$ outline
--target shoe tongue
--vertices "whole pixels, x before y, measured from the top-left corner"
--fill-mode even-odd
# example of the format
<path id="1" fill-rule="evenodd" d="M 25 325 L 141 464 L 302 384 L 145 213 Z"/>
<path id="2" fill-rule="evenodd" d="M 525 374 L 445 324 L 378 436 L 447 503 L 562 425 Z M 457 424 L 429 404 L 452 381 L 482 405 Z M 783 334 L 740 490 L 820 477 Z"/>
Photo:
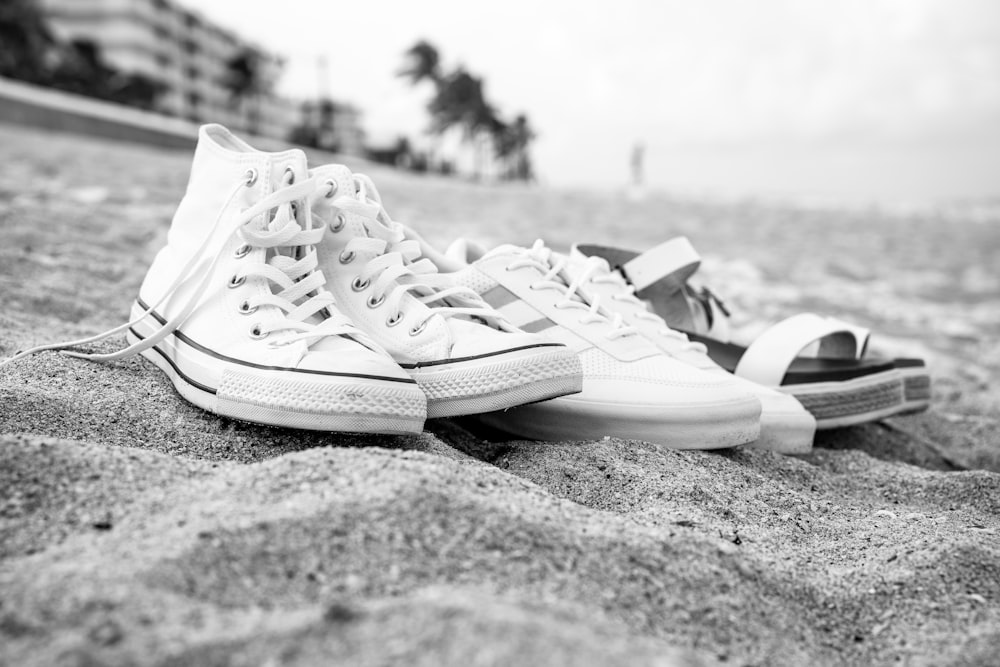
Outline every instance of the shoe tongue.
<path id="1" fill-rule="evenodd" d="M 566 256 L 568 278 L 573 279 L 597 260 L 581 252 L 575 244 Z M 597 286 L 590 284 L 581 285 L 580 290 L 588 301 L 592 301 L 596 298 L 600 299 L 602 306 L 606 310 L 615 310 L 608 305 L 608 297 Z M 597 271 L 603 275 L 617 274 L 604 261 L 602 268 Z M 624 285 L 614 285 L 614 292 L 624 289 Z"/>
<path id="2" fill-rule="evenodd" d="M 568 255 L 571 264 L 578 265 L 584 262 L 586 262 L 589 256 L 581 251 L 577 244 L 573 244 Z"/>
<path id="3" fill-rule="evenodd" d="M 573 245 L 566 256 L 571 274 L 575 276 L 578 271 L 581 271 L 600 260 L 602 267 L 597 271 L 601 274 L 612 274 L 621 276 L 620 272 L 609 265 L 607 261 L 596 255 L 590 256 L 580 251 L 576 245 Z M 627 284 L 627 281 L 622 276 L 622 282 Z"/>
<path id="4" fill-rule="evenodd" d="M 661 280 L 636 291 L 637 297 L 649 304 L 651 311 L 663 318 L 669 327 L 687 332 L 707 333 L 709 328 L 703 306 L 695 299 L 689 297 L 686 289 L 678 289 L 675 284 Z M 634 253 L 596 245 L 573 246 L 570 256 L 584 260 L 589 257 L 601 257 L 613 267 L 620 267 L 635 257 Z M 622 273 L 620 268 L 615 268 L 618 273 Z M 623 276 L 628 283 L 627 277 Z"/>
<path id="5" fill-rule="evenodd" d="M 272 156 L 269 161 L 271 190 L 276 192 L 289 183 L 291 177 L 291 182 L 298 183 L 310 177 L 305 154 L 301 150 L 293 149 Z M 272 211 L 266 223 L 262 223 L 265 228 L 272 231 L 284 225 L 290 212 L 285 206 L 281 206 L 278 211 Z"/>
<path id="6" fill-rule="evenodd" d="M 511 244 L 502 244 L 480 255 L 482 259 L 486 259 L 504 255 L 523 255 L 525 251 L 524 248 Z M 480 258 L 478 257 L 469 256 L 467 260 L 471 262 Z M 471 245 L 467 247 L 471 249 Z"/>
<path id="7" fill-rule="evenodd" d="M 453 262 L 456 267 L 463 267 L 481 258 L 488 253 L 484 247 L 468 239 L 460 237 L 454 240 L 445 251 L 443 255 L 438 257 L 445 262 Z M 432 254 L 433 248 L 430 252 L 423 247 L 427 244 L 421 240 L 421 244 L 425 255 Z"/>
<path id="8" fill-rule="evenodd" d="M 482 254 L 480 259 L 490 259 L 496 257 L 507 257 L 513 259 L 522 259 L 527 256 L 546 266 L 545 273 L 549 270 L 558 259 L 558 255 L 551 251 L 547 256 L 547 261 L 544 260 L 529 249 L 511 244 L 502 244 Z M 570 278 L 564 269 L 553 278 L 560 282 L 562 282 L 568 286 Z M 469 256 L 470 263 L 480 258 Z"/>
<path id="9" fill-rule="evenodd" d="M 714 369 L 719 368 L 706 354 L 696 349 L 687 349 L 685 340 L 675 340 L 669 354 L 678 360 L 700 369 Z M 635 315 L 640 312 L 653 312 L 648 301 L 639 298 L 638 302 L 632 302 L 625 300 L 615 302 L 614 309 L 623 314 L 628 319 L 634 322 Z M 575 245 L 570 250 L 569 256 L 570 267 L 581 268 L 594 257 L 601 257 L 597 255 L 587 255 Z M 621 273 L 620 269 L 613 269 L 608 265 L 608 273 L 619 277 L 622 285 L 614 285 L 613 288 L 616 293 L 627 290 L 628 281 Z M 608 303 L 602 297 L 602 304 Z"/>
<path id="10" fill-rule="evenodd" d="M 562 260 L 566 260 L 566 256 L 548 249 L 548 261 L 542 262 L 541 258 L 534 254 L 531 250 L 511 244 L 505 244 L 497 247 L 484 254 L 482 258 L 488 258 L 496 256 L 514 256 L 520 258 L 527 255 L 534 258 L 547 266 L 546 272 Z M 568 264 L 550 279 L 568 288 L 573 279 L 572 270 L 572 264 Z M 570 296 L 571 300 L 586 304 L 591 303 L 589 294 L 584 290 L 580 289 Z"/>
<path id="11" fill-rule="evenodd" d="M 628 291 L 627 282 L 618 270 L 611 268 L 603 258 L 594 258 L 597 256 L 589 256 L 581 252 L 577 247 L 573 246 L 567 256 L 570 276 L 574 278 L 600 260 L 602 265 L 597 270 L 597 275 L 617 276 L 621 281 L 602 289 L 594 288 L 595 293 L 601 295 L 615 293 L 622 293 Z M 625 302 L 621 302 L 626 305 L 621 308 L 626 311 L 636 308 L 644 308 L 640 305 L 630 305 Z M 606 296 L 601 300 L 606 302 Z"/>

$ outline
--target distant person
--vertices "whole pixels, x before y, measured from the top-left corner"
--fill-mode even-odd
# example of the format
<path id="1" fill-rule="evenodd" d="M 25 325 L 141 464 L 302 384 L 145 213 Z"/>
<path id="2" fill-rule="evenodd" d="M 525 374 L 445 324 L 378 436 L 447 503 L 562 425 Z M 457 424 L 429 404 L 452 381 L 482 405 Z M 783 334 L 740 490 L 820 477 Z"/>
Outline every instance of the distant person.
<path id="1" fill-rule="evenodd" d="M 632 148 L 630 161 L 631 167 L 631 181 L 627 189 L 627 195 L 630 200 L 638 200 L 643 199 L 645 195 L 644 182 L 644 158 L 645 148 L 643 143 L 637 142 Z"/>
<path id="2" fill-rule="evenodd" d="M 641 142 L 635 144 L 632 149 L 631 158 L 632 186 L 636 189 L 641 189 L 643 184 L 643 165 L 645 147 Z"/>

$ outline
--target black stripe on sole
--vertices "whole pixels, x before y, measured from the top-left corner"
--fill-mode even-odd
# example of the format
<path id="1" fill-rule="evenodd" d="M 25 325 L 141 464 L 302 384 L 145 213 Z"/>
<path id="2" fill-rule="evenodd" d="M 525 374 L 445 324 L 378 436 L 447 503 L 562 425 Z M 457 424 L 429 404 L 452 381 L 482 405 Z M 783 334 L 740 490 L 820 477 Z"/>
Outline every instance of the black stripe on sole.
<path id="1" fill-rule="evenodd" d="M 217 389 L 202 384 L 186 375 L 183 371 L 181 371 L 174 361 L 167 356 L 164 352 L 154 345 L 151 349 L 158 353 L 174 370 L 176 374 L 188 384 L 202 391 L 215 395 L 217 394 Z M 133 335 L 141 341 L 146 339 L 131 327 L 127 330 Z"/>
<path id="2" fill-rule="evenodd" d="M 508 353 L 537 348 L 554 347 L 561 348 L 566 346 L 559 343 L 540 343 L 538 344 L 527 345 L 498 351 L 464 357 L 421 362 L 417 362 L 412 364 L 398 364 L 403 368 L 409 370 L 420 368 L 463 362 L 503 355 Z"/>
<path id="3" fill-rule="evenodd" d="M 415 384 L 415 380 L 408 378 L 400 378 L 358 373 L 335 372 L 262 365 L 225 356 L 202 345 L 191 339 L 180 331 L 175 331 L 170 334 L 175 336 L 180 340 L 195 349 L 209 356 L 238 365 L 263 370 L 273 370 L 336 377 L 348 377 L 379 380 L 409 384 Z M 138 296 L 135 302 L 162 325 L 168 321 L 156 312 L 151 310 Z"/>

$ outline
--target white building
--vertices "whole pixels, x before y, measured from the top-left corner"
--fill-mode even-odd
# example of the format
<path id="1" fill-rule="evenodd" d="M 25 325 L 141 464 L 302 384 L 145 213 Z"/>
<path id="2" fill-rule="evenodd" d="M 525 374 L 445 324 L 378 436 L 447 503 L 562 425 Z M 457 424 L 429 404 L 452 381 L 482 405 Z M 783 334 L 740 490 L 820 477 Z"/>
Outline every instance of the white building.
<path id="1" fill-rule="evenodd" d="M 216 122 L 247 131 L 251 112 L 257 115 L 257 133 L 285 140 L 301 117 L 298 103 L 274 95 L 272 91 L 284 65 L 282 58 L 258 47 L 171 0 L 39 0 L 55 35 L 62 40 L 87 40 L 96 43 L 106 64 L 124 72 L 142 74 L 162 84 L 165 90 L 156 105 L 160 112 L 198 122 Z M 233 100 L 229 91 L 223 84 L 228 72 L 228 64 L 237 54 L 251 51 L 259 64 L 264 92 L 255 100 Z"/>

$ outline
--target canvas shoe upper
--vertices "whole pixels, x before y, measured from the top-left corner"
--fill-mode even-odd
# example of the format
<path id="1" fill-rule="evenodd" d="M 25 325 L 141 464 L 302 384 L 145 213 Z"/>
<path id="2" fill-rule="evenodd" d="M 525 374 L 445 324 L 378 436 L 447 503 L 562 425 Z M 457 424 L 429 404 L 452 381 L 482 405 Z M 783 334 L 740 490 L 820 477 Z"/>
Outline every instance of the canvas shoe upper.
<path id="1" fill-rule="evenodd" d="M 140 353 L 166 373 L 182 396 L 204 409 L 238 419 L 272 425 L 336 431 L 421 432 L 427 403 L 419 387 L 390 357 L 340 313 L 317 266 L 315 247 L 326 231 L 313 226 L 308 203 L 318 184 L 309 177 L 304 154 L 296 149 L 275 154 L 256 151 L 217 124 L 201 127 L 188 186 L 169 229 L 166 246 L 157 254 L 141 286 L 129 324 L 89 339 L 45 347 L 50 348 L 86 343 L 124 330 L 130 347 L 111 354 L 72 354 L 94 360 L 110 360 Z"/>
<path id="2" fill-rule="evenodd" d="M 519 331 L 471 290 L 443 279 L 432 262 L 422 259 L 420 244 L 406 239 L 407 229 L 387 215 L 373 181 L 340 165 L 326 165 L 312 170 L 322 187 L 312 201 L 313 215 L 329 229 L 319 247 L 320 261 L 327 278 L 327 285 L 346 314 L 408 371 L 428 396 L 428 417 L 444 417 L 498 410 L 580 391 L 582 383 L 580 359 L 563 344 L 535 334 Z"/>
<path id="3" fill-rule="evenodd" d="M 760 400 L 762 406 L 760 438 L 749 446 L 789 454 L 803 454 L 811 451 L 816 422 L 810 413 L 792 396 L 730 374 L 709 358 L 704 345 L 689 340 L 684 334 L 670 328 L 662 318 L 652 312 L 648 304 L 637 297 L 634 289 L 620 272 L 612 269 L 606 260 L 600 257 L 588 256 L 574 246 L 567 257 L 567 271 L 572 278 L 581 282 L 586 289 L 600 296 L 602 302 L 609 310 L 621 314 L 627 322 L 667 354 L 687 364 L 713 374 L 726 376 Z"/>
<path id="4" fill-rule="evenodd" d="M 665 354 L 623 321 L 622 316 L 605 311 L 599 297 L 566 272 L 566 262 L 538 241 L 530 250 L 507 244 L 485 253 L 459 240 L 443 255 L 429 248 L 425 251 L 454 282 L 473 288 L 517 325 L 563 343 L 581 355 L 584 377 L 582 393 L 480 417 L 489 425 L 520 436 L 542 439 L 595 439 L 605 435 L 646 440 L 675 448 L 708 449 L 737 446 L 755 440 L 759 434 L 760 403 L 754 396 L 737 386 L 730 378 L 700 371 Z"/>

